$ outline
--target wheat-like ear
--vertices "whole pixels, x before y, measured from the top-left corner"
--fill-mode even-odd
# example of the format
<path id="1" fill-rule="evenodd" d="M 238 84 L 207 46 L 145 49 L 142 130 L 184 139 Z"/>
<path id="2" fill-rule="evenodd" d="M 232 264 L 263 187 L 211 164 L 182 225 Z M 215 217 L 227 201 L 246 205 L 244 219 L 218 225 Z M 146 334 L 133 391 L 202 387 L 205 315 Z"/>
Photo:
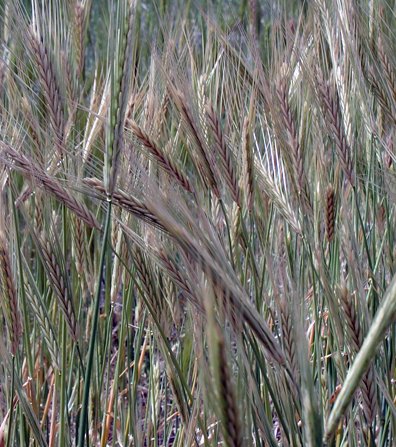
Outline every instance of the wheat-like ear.
<path id="1" fill-rule="evenodd" d="M 150 307 L 150 312 L 160 326 L 165 335 L 169 337 L 170 331 L 169 321 L 171 317 L 171 312 L 168 304 L 166 300 L 158 290 L 158 287 L 155 286 L 159 279 L 158 272 L 151 268 L 150 263 L 139 246 L 133 244 L 132 251 L 132 259 L 136 267 L 142 286 L 142 291 L 145 296 L 145 301 Z"/>
<path id="2" fill-rule="evenodd" d="M 165 231 L 165 227 L 161 223 L 156 215 L 147 207 L 145 203 L 130 193 L 125 192 L 120 189 L 113 189 L 113 201 L 116 206 L 119 206 L 140 219 L 145 221 Z M 101 194 L 103 199 L 106 193 L 106 189 L 104 183 L 98 179 L 94 178 L 85 178 L 83 182 Z"/>
<path id="3" fill-rule="evenodd" d="M 208 121 L 214 139 L 215 145 L 219 154 L 226 182 L 234 201 L 241 207 L 240 198 L 240 193 L 238 184 L 236 179 L 235 168 L 232 158 L 231 152 L 229 148 L 226 144 L 224 134 L 217 115 L 212 105 L 208 103 L 205 108 Z"/>
<path id="4" fill-rule="evenodd" d="M 84 48 L 84 44 L 86 9 L 86 4 L 80 0 L 76 0 L 74 11 L 74 45 L 76 65 L 76 73 L 78 78 L 80 78 L 83 72 L 84 65 L 85 59 Z"/>
<path id="5" fill-rule="evenodd" d="M 68 120 L 65 124 L 65 138 L 66 140 L 75 115 L 75 111 L 76 107 L 75 102 L 75 98 L 76 94 L 75 89 L 75 80 L 74 82 L 70 61 L 65 51 L 61 50 L 60 57 L 62 66 L 65 76 L 65 87 L 67 95 L 68 104 L 67 106 L 69 114 Z"/>
<path id="6" fill-rule="evenodd" d="M 0 98 L 3 92 L 6 76 L 6 71 L 7 67 L 6 62 L 2 59 L 0 59 Z M 0 111 L 1 113 L 1 108 Z"/>
<path id="7" fill-rule="evenodd" d="M 59 151 L 59 155 L 63 157 L 64 129 L 65 122 L 64 113 L 59 87 L 51 59 L 51 57 L 38 30 L 32 25 L 27 31 L 28 41 L 34 54 L 41 81 L 45 95 L 46 103 L 50 119 L 51 125 L 55 134 L 57 147 Z"/>
<path id="8" fill-rule="evenodd" d="M 382 39 L 381 34 L 378 39 L 378 42 L 377 46 L 380 62 L 385 74 L 385 78 L 390 92 L 393 100 L 394 105 L 396 102 L 396 68 L 392 64 L 389 58 L 384 49 L 383 39 Z"/>
<path id="9" fill-rule="evenodd" d="M 395 114 L 396 108 L 393 101 L 390 101 L 389 96 L 377 78 L 377 76 L 372 66 L 370 66 L 368 70 L 368 79 L 371 87 L 371 91 L 381 107 L 381 109 L 386 115 L 389 120 L 395 125 L 396 121 Z"/>
<path id="10" fill-rule="evenodd" d="M 272 177 L 271 173 L 267 172 L 260 167 L 257 169 L 258 175 L 258 182 L 262 189 L 259 191 L 263 194 L 267 195 L 273 202 L 276 207 L 290 225 L 293 230 L 298 234 L 301 234 L 302 232 L 300 221 L 294 210 L 277 183 Z"/>
<path id="11" fill-rule="evenodd" d="M 73 223 L 74 223 L 73 228 L 73 242 L 76 271 L 81 278 L 85 269 L 85 263 L 86 253 L 85 246 L 84 229 L 81 220 L 74 216 Z"/>
<path id="12" fill-rule="evenodd" d="M 355 354 L 359 351 L 362 345 L 364 336 L 355 303 L 351 295 L 345 287 L 342 287 L 340 291 L 340 298 L 347 324 L 347 331 L 352 343 L 352 353 Z M 371 425 L 377 414 L 376 388 L 375 379 L 375 374 L 373 366 L 371 366 L 362 378 L 360 390 L 361 389 L 363 404 L 363 409 L 367 424 Z"/>
<path id="13" fill-rule="evenodd" d="M 165 271 L 177 286 L 181 288 L 183 292 L 187 294 L 190 300 L 197 305 L 198 301 L 195 292 L 191 286 L 191 284 L 188 279 L 183 273 L 172 258 L 162 248 L 158 254 L 159 262 L 160 260 L 161 265 Z"/>
<path id="14" fill-rule="evenodd" d="M 145 293 L 147 298 L 151 303 L 156 300 L 156 296 L 155 283 L 154 279 L 151 273 L 148 268 L 147 263 L 139 246 L 133 245 L 132 251 L 133 261 L 137 269 L 140 280 L 142 287 L 143 292 Z"/>
<path id="15" fill-rule="evenodd" d="M 4 234 L 1 230 L 0 235 L 0 262 L 1 284 L 2 297 L 1 301 L 7 324 L 9 331 L 9 335 L 11 342 L 11 353 L 15 356 L 17 352 L 22 331 L 22 328 L 18 303 L 16 287 L 14 281 L 8 247 L 8 245 Z"/>
<path id="16" fill-rule="evenodd" d="M 242 447 L 243 443 L 242 434 L 239 417 L 238 407 L 235 394 L 234 386 L 232 380 L 226 352 L 226 348 L 223 335 L 218 331 L 217 347 L 218 349 L 218 373 L 218 390 L 221 410 L 223 415 L 222 431 L 227 445 L 231 447 Z"/>
<path id="17" fill-rule="evenodd" d="M 188 179 L 177 166 L 169 157 L 164 151 L 160 149 L 157 143 L 133 120 L 129 120 L 127 124 L 135 135 L 149 151 L 163 169 L 173 178 L 187 191 L 191 193 L 194 191 Z"/>
<path id="18" fill-rule="evenodd" d="M 234 384 L 232 378 L 225 338 L 225 329 L 221 330 L 218 320 L 224 321 L 227 312 L 223 289 L 218 289 L 209 276 L 205 284 L 203 283 L 199 295 L 201 295 L 206 316 L 206 329 L 208 341 L 209 363 L 211 371 L 213 375 L 213 379 L 209 379 L 208 386 L 211 392 L 214 390 L 215 400 L 211 403 L 220 421 L 220 426 L 223 436 L 225 445 L 232 447 L 242 446 L 242 442 L 243 438 Z"/>
<path id="19" fill-rule="evenodd" d="M 23 174 L 34 179 L 40 187 L 51 194 L 85 222 L 89 227 L 96 228 L 101 228 L 95 217 L 84 204 L 80 202 L 65 188 L 58 182 L 55 177 L 51 176 L 41 168 L 31 159 L 7 144 L 0 142 L 0 147 L 3 151 L 3 157 L 10 167 L 19 169 Z"/>
<path id="20" fill-rule="evenodd" d="M 242 177 L 241 182 L 243 185 L 242 189 L 243 189 L 245 200 L 245 206 L 250 213 L 252 210 L 254 199 L 254 162 L 251 144 L 250 129 L 250 123 L 249 118 L 250 117 L 246 116 L 243 121 L 242 134 Z"/>
<path id="21" fill-rule="evenodd" d="M 169 86 L 169 93 L 181 115 L 198 152 L 194 158 L 198 169 L 204 181 L 204 185 L 212 190 L 216 197 L 220 199 L 220 193 L 213 166 L 212 159 L 209 154 L 204 139 L 199 131 L 199 129 L 183 93 L 174 86 Z"/>
<path id="22" fill-rule="evenodd" d="M 335 211 L 336 213 L 335 204 L 335 195 L 334 188 L 330 185 L 329 185 L 326 192 L 326 209 L 325 211 L 326 215 L 325 219 L 326 227 L 326 233 L 329 244 L 333 240 L 334 236 L 335 222 Z"/>
<path id="23" fill-rule="evenodd" d="M 296 337 L 293 325 L 292 317 L 289 310 L 288 304 L 284 296 L 281 300 L 279 308 L 280 308 L 281 324 L 282 332 L 283 346 L 286 357 L 290 370 L 293 374 L 296 383 L 298 383 L 299 373 L 296 345 L 295 341 Z"/>
<path id="24" fill-rule="evenodd" d="M 331 136 L 335 141 L 341 165 L 350 184 L 354 187 L 354 171 L 351 156 L 351 149 L 348 143 L 341 117 L 338 99 L 330 86 L 329 82 L 319 76 L 317 85 L 321 98 L 325 115 L 331 132 Z"/>
<path id="25" fill-rule="evenodd" d="M 32 232 L 33 236 L 42 259 L 47 275 L 49 281 L 52 287 L 54 294 L 57 299 L 74 342 L 78 340 L 78 326 L 74 310 L 72 298 L 71 288 L 63 265 L 58 262 L 58 257 L 53 249 L 57 244 L 49 240 L 43 233 L 39 235 Z"/>
<path id="26" fill-rule="evenodd" d="M 303 156 L 297 133 L 295 121 L 290 106 L 288 96 L 288 88 L 285 80 L 281 80 L 278 84 L 276 91 L 278 98 L 282 117 L 287 131 L 288 139 L 287 138 L 288 144 L 291 150 L 292 157 L 292 163 L 294 170 L 294 176 L 297 187 L 298 194 L 301 195 L 305 190 L 305 182 L 306 182 L 304 170 Z"/>
<path id="27" fill-rule="evenodd" d="M 60 370 L 59 349 L 55 331 L 45 305 L 35 284 L 32 276 L 25 262 L 25 270 L 29 277 L 29 283 L 25 285 L 26 297 L 34 313 L 34 316 L 37 321 L 48 349 L 48 351 L 51 357 L 53 367 L 54 367 Z"/>
<path id="28" fill-rule="evenodd" d="M 27 97 L 23 95 L 21 102 L 21 109 L 23 113 L 26 120 L 27 131 L 32 143 L 32 151 L 37 158 L 38 162 L 40 166 L 44 165 L 44 153 L 40 149 L 42 142 L 41 130 L 39 125 L 39 121 L 36 116 L 34 116 L 31 105 Z"/>
<path id="29" fill-rule="evenodd" d="M 354 352 L 358 352 L 360 348 L 363 341 L 363 334 L 361 328 L 360 322 L 355 305 L 354 306 L 353 300 L 348 290 L 344 286 L 340 292 L 340 298 L 343 311 L 346 318 L 347 325 L 348 329 L 348 334 L 350 338 L 352 344 L 352 348 Z"/>
<path id="30" fill-rule="evenodd" d="M 125 10 L 122 18 L 123 22 L 117 32 L 122 34 L 117 46 L 117 53 L 112 72 L 113 80 L 112 85 L 113 89 L 111 93 L 110 122 L 108 140 L 105 156 L 104 175 L 107 194 L 111 197 L 115 187 L 120 163 L 120 159 L 124 143 L 124 132 L 125 120 L 128 104 L 128 95 L 132 73 L 132 63 L 133 55 L 132 38 L 135 7 L 134 2 L 125 2 L 124 6 Z M 122 10 L 122 3 L 119 4 Z"/>

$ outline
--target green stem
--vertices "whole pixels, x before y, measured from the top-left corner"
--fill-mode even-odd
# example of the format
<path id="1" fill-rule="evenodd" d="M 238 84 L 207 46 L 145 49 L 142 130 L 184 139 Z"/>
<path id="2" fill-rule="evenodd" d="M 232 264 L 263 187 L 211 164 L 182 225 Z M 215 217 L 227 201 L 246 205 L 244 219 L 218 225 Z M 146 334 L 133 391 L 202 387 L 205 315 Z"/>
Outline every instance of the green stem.
<path id="1" fill-rule="evenodd" d="M 30 377 L 34 377 L 34 369 L 33 356 L 29 336 L 30 332 L 29 327 L 30 327 L 28 315 L 28 311 L 26 301 L 26 297 L 24 283 L 24 276 L 22 260 L 22 254 L 20 236 L 21 232 L 19 228 L 19 222 L 14 198 L 11 193 L 10 200 L 12 209 L 14 224 L 15 232 L 16 252 L 18 268 L 19 284 L 19 289 L 21 301 L 22 314 L 23 318 L 23 341 L 24 343 L 28 369 Z"/>
<path id="2" fill-rule="evenodd" d="M 108 204 L 102 245 L 100 263 L 98 279 L 92 321 L 92 327 L 89 345 L 89 349 L 87 363 L 84 386 L 83 395 L 82 407 L 80 421 L 78 439 L 78 447 L 84 447 L 85 435 L 88 425 L 88 412 L 90 387 L 93 365 L 96 336 L 98 327 L 101 287 L 101 281 L 103 274 L 109 234 L 112 208 L 112 203 L 110 200 Z"/>
<path id="3" fill-rule="evenodd" d="M 66 385 L 67 363 L 67 335 L 65 318 L 61 316 L 61 341 L 62 359 L 61 364 L 62 370 L 60 373 L 60 420 L 59 443 L 59 447 L 64 447 L 66 440 L 66 398 L 67 400 L 66 391 Z M 63 228 L 63 256 L 65 256 L 67 243 L 66 236 L 66 208 L 63 204 L 62 208 Z"/>
<path id="4" fill-rule="evenodd" d="M 11 439 L 13 436 L 12 428 L 13 426 L 14 406 L 13 404 L 15 392 L 15 359 L 16 358 L 12 357 L 12 372 L 11 391 L 10 395 L 9 412 L 10 412 L 8 428 L 7 447 L 11 447 Z"/>
<path id="5" fill-rule="evenodd" d="M 67 335 L 66 324 L 64 318 L 62 318 L 61 325 L 62 362 L 62 370 L 60 374 L 60 421 L 59 442 L 59 446 L 64 447 L 66 439 L 66 385 L 67 363 Z"/>

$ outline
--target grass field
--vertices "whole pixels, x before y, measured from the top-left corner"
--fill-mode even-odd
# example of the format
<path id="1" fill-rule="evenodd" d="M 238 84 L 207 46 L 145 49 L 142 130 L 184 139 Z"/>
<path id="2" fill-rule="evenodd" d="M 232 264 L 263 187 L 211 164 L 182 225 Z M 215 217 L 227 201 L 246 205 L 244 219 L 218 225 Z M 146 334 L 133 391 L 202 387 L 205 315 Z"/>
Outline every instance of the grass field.
<path id="1" fill-rule="evenodd" d="M 295 446 L 395 446 L 396 435 L 396 3 L 391 1 L 256 1 L 30 0 L 0 0 L 0 446 Z"/>

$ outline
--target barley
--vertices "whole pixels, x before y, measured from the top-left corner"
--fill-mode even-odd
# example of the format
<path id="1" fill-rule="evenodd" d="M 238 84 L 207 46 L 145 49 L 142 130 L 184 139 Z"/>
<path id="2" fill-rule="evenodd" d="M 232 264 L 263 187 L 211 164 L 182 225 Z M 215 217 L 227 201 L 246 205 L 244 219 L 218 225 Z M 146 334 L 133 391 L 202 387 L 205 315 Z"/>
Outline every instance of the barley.
<path id="1" fill-rule="evenodd" d="M 318 87 L 321 95 L 325 110 L 325 113 L 329 120 L 329 125 L 332 132 L 332 136 L 335 140 L 342 166 L 348 180 L 353 187 L 354 184 L 354 177 L 353 166 L 351 158 L 351 149 L 348 144 L 343 125 L 341 121 L 338 101 L 335 97 L 328 83 L 323 80 L 319 80 Z"/>
<path id="2" fill-rule="evenodd" d="M 84 62 L 84 36 L 86 4 L 78 0 L 77 0 L 75 5 L 74 12 L 75 17 L 74 36 L 74 42 L 76 58 L 76 71 L 77 77 L 81 77 L 83 72 Z"/>
<path id="3" fill-rule="evenodd" d="M 242 137 L 242 145 L 243 167 L 242 177 L 243 189 L 245 197 L 245 204 L 250 213 L 252 211 L 254 196 L 253 197 L 254 189 L 254 169 L 252 149 L 250 145 L 250 125 L 248 117 L 245 117 L 243 124 Z"/>
<path id="4" fill-rule="evenodd" d="M 57 261 L 56 255 L 53 251 L 51 242 L 43 235 L 37 237 L 38 248 L 39 248 L 48 277 L 65 319 L 70 331 L 71 335 L 76 342 L 78 338 L 78 324 L 75 315 L 70 287 L 62 267 Z"/>
<path id="5" fill-rule="evenodd" d="M 55 196 L 55 198 L 63 203 L 89 226 L 93 228 L 99 228 L 99 225 L 96 219 L 86 206 L 81 203 L 53 177 L 51 177 L 30 159 L 10 146 L 0 143 L 0 145 L 11 164 L 15 164 L 23 173 L 31 177 L 41 185 L 43 189 Z"/>
<path id="6" fill-rule="evenodd" d="M 214 138 L 215 143 L 220 156 L 221 162 L 225 176 L 226 182 L 231 192 L 234 201 L 240 206 L 240 193 L 236 178 L 235 169 L 232 159 L 230 149 L 227 147 L 221 126 L 218 118 L 211 104 L 206 105 L 206 113 Z"/>
<path id="7" fill-rule="evenodd" d="M 15 356 L 17 352 L 22 331 L 22 327 L 17 296 L 17 292 L 12 272 L 11 261 L 9 255 L 8 245 L 4 234 L 1 231 L 0 236 L 0 260 L 2 293 L 3 297 L 2 302 L 5 313 L 8 329 L 9 327 L 9 335 L 11 342 L 11 353 Z"/>
<path id="8" fill-rule="evenodd" d="M 35 57 L 46 99 L 46 107 L 48 108 L 51 124 L 56 137 L 56 144 L 59 151 L 59 155 L 63 158 L 64 128 L 64 113 L 58 84 L 50 56 L 44 42 L 37 29 L 30 27 L 28 33 L 28 39 Z"/>
<path id="9" fill-rule="evenodd" d="M 132 131 L 136 136 L 149 151 L 163 169 L 172 177 L 187 191 L 191 193 L 193 190 L 190 184 L 188 179 L 174 163 L 168 156 L 164 151 L 163 152 L 150 136 L 140 127 L 134 121 L 130 120 L 128 123 Z"/>
<path id="10" fill-rule="evenodd" d="M 303 194 L 305 187 L 305 177 L 302 152 L 298 137 L 294 119 L 290 107 L 288 97 L 288 91 L 285 80 L 282 80 L 277 88 L 277 93 L 281 108 L 283 119 L 286 126 L 288 137 L 288 141 L 292 154 L 292 158 L 298 192 L 298 194 Z"/>
<path id="11" fill-rule="evenodd" d="M 335 195 L 333 187 L 329 185 L 326 192 L 326 231 L 327 237 L 329 244 L 333 240 L 334 236 L 335 218 Z"/>

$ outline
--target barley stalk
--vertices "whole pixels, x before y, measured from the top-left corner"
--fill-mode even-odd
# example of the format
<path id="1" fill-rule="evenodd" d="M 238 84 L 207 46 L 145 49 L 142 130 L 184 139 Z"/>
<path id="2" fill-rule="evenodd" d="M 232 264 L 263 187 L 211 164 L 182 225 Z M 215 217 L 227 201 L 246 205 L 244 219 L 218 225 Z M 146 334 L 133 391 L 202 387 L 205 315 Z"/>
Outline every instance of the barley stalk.
<path id="1" fill-rule="evenodd" d="M 333 134 L 331 134 L 335 141 L 342 167 L 348 180 L 353 187 L 354 184 L 354 177 L 353 166 L 351 158 L 351 149 L 348 144 L 341 119 L 338 101 L 331 89 L 329 84 L 322 80 L 319 80 L 318 85 L 325 111 L 325 113 L 328 118 L 329 127 Z"/>
<path id="2" fill-rule="evenodd" d="M 385 292 L 381 305 L 377 312 L 368 332 L 364 340 L 361 348 L 357 354 L 344 382 L 344 384 L 327 421 L 325 436 L 324 441 L 329 440 L 333 435 L 339 421 L 345 411 L 362 379 L 369 367 L 372 360 L 375 355 L 379 344 L 383 339 L 385 333 L 389 326 L 394 323 L 396 312 L 396 276 L 394 276 Z"/>
<path id="3" fill-rule="evenodd" d="M 64 316 L 66 322 L 69 328 L 71 335 L 76 342 L 78 338 L 78 326 L 73 306 L 72 297 L 69 285 L 64 271 L 60 264 L 58 263 L 56 255 L 52 249 L 52 244 L 43 234 L 40 236 L 36 236 L 37 243 L 42 257 L 44 266 L 47 272 L 47 275 Z"/>
<path id="4" fill-rule="evenodd" d="M 85 246 L 84 229 L 81 220 L 74 215 L 73 223 L 74 222 L 73 232 L 74 236 L 73 240 L 74 244 L 74 248 L 76 269 L 81 278 L 85 270 L 85 266 L 86 264 L 85 260 L 86 256 Z"/>
<path id="5" fill-rule="evenodd" d="M 116 65 L 113 69 L 114 85 L 114 89 L 111 99 L 110 122 L 110 134 L 106 153 L 105 170 L 104 174 L 107 193 L 111 197 L 116 183 L 119 167 L 119 162 L 124 143 L 123 138 L 125 119 L 128 103 L 128 94 L 131 75 L 133 50 L 132 52 L 132 39 L 134 15 L 134 2 L 125 2 L 125 7 L 129 9 L 126 14 L 125 21 L 122 31 L 122 36 L 118 46 L 118 51 Z"/>
<path id="6" fill-rule="evenodd" d="M 211 188 L 216 197 L 220 197 L 219 189 L 217 183 L 216 178 L 210 158 L 207 153 L 206 145 L 199 132 L 189 107 L 182 92 L 175 88 L 170 88 L 169 90 L 184 120 L 187 125 L 196 144 L 196 148 L 198 149 L 198 167 L 203 176 L 206 181 L 206 186 Z"/>
<path id="7" fill-rule="evenodd" d="M 253 194 L 254 192 L 254 167 L 252 149 L 250 143 L 250 125 L 249 118 L 245 117 L 243 122 L 242 137 L 242 155 L 243 159 L 242 170 L 242 180 L 246 206 L 249 212 L 253 211 L 252 210 L 254 198 Z"/>
<path id="8" fill-rule="evenodd" d="M 223 416 L 223 420 L 222 429 L 224 438 L 227 446 L 234 447 L 241 447 L 243 443 L 239 420 L 238 407 L 233 386 L 228 364 L 225 345 L 223 338 L 219 333 L 218 340 L 218 361 L 219 393 L 219 397 L 221 409 Z"/>
<path id="9" fill-rule="evenodd" d="M 5 236 L 2 231 L 0 234 L 0 259 L 1 277 L 2 293 L 3 297 L 2 302 L 5 312 L 6 320 L 9 331 L 9 335 L 11 342 L 11 352 L 14 357 L 17 352 L 22 332 L 22 327 L 18 303 L 16 287 L 14 281 L 8 247 L 8 246 Z"/>
<path id="10" fill-rule="evenodd" d="M 0 95 L 1 95 L 4 89 L 6 76 L 6 71 L 7 67 L 6 62 L 1 59 L 0 60 Z"/>
<path id="11" fill-rule="evenodd" d="M 148 269 L 144 258 L 141 250 L 138 246 L 134 246 L 132 252 L 133 256 L 133 260 L 136 266 L 143 288 L 148 300 L 152 303 L 156 301 L 156 292 L 154 288 L 154 279 Z"/>
<path id="12" fill-rule="evenodd" d="M 70 130 L 71 123 L 73 120 L 75 113 L 75 81 L 74 82 L 72 71 L 68 57 L 64 51 L 62 51 L 61 54 L 62 68 L 65 72 L 66 86 L 66 90 L 69 103 L 68 106 L 69 117 L 65 126 L 65 138 L 67 141 L 68 134 Z"/>
<path id="13" fill-rule="evenodd" d="M 51 358 L 53 366 L 59 370 L 60 370 L 59 352 L 59 347 L 54 329 L 51 322 L 47 311 L 44 304 L 41 299 L 37 290 L 33 291 L 33 288 L 28 284 L 26 287 L 26 296 L 29 303 L 33 311 L 41 330 Z"/>
<path id="14" fill-rule="evenodd" d="M 385 73 L 385 77 L 390 91 L 393 99 L 393 102 L 396 103 L 396 78 L 395 69 L 392 65 L 386 53 L 385 54 L 383 43 L 381 37 L 378 40 L 378 44 L 377 46 L 380 62 Z"/>
<path id="15" fill-rule="evenodd" d="M 288 91 L 286 81 L 284 80 L 278 83 L 277 94 L 283 119 L 287 130 L 288 138 L 288 143 L 291 151 L 295 178 L 298 190 L 298 194 L 302 194 L 304 191 L 305 176 L 304 169 L 302 152 L 298 137 L 294 118 L 293 117 L 288 98 Z"/>
<path id="16" fill-rule="evenodd" d="M 235 169 L 230 150 L 227 146 L 225 140 L 221 126 L 218 117 L 211 104 L 207 104 L 205 108 L 207 117 L 214 139 L 217 150 L 220 156 L 221 164 L 225 175 L 225 179 L 231 193 L 233 199 L 240 207 L 240 193 L 236 178 Z"/>
<path id="17" fill-rule="evenodd" d="M 191 193 L 193 190 L 188 179 L 168 156 L 164 151 L 162 151 L 159 147 L 154 141 L 135 121 L 129 120 L 128 124 L 133 132 L 136 136 L 149 151 L 151 155 L 155 158 L 161 167 L 173 178 L 187 191 Z"/>
<path id="18" fill-rule="evenodd" d="M 79 0 L 77 0 L 75 5 L 74 12 L 75 21 L 74 22 L 74 43 L 76 58 L 76 73 L 78 78 L 82 76 L 84 64 L 84 39 L 85 17 L 85 4 Z"/>
<path id="19" fill-rule="evenodd" d="M 392 8 L 383 2 L 279 1 L 264 6 L 255 0 L 220 2 L 179 2 L 16 0 L 0 2 L 0 231 L 1 328 L 6 342 L 0 345 L 0 415 L 10 410 L 0 429 L 0 443 L 47 446 L 124 444 L 129 445 L 234 445 L 303 446 L 365 444 L 386 447 L 394 443 L 396 426 L 394 422 L 395 294 L 395 112 L 395 61 L 391 49 L 394 41 Z M 18 343 L 12 313 L 18 312 L 24 336 Z"/>
<path id="20" fill-rule="evenodd" d="M 329 244 L 334 239 L 335 219 L 335 195 L 333 187 L 329 185 L 326 192 L 326 216 L 325 220 L 326 228 L 326 233 Z"/>
<path id="21" fill-rule="evenodd" d="M 113 199 L 114 203 L 137 217 L 150 223 L 160 228 L 164 229 L 157 217 L 152 213 L 142 201 L 135 197 L 131 194 L 125 192 L 119 189 L 113 190 Z M 95 178 L 85 178 L 84 181 L 85 184 L 93 188 L 100 193 L 105 194 L 106 190 L 104 183 L 99 180 Z"/>
<path id="22" fill-rule="evenodd" d="M 341 291 L 340 296 L 342 307 L 345 313 L 346 319 L 348 326 L 348 332 L 351 338 L 351 341 L 353 345 L 353 351 L 358 352 L 360 348 L 363 341 L 363 334 L 361 328 L 360 323 L 357 312 L 350 295 L 347 289 L 343 288 Z"/>
<path id="23" fill-rule="evenodd" d="M 299 372 L 298 371 L 297 351 L 296 350 L 295 341 L 294 341 L 296 337 L 293 329 L 292 318 L 289 311 L 288 305 L 285 299 L 283 298 L 280 304 L 280 309 L 281 323 L 283 339 L 283 343 L 284 349 L 289 366 L 295 380 L 295 383 L 298 383 Z"/>
<path id="24" fill-rule="evenodd" d="M 352 349 L 356 354 L 360 349 L 363 342 L 363 331 L 360 323 L 358 314 L 356 310 L 356 306 L 346 288 L 342 288 L 340 295 L 342 305 L 348 326 L 348 332 L 352 342 Z M 360 388 L 362 393 L 363 409 L 366 419 L 368 425 L 371 425 L 377 414 L 376 405 L 376 391 L 375 378 L 373 366 L 370 367 L 363 377 Z"/>
<path id="25" fill-rule="evenodd" d="M 49 54 L 44 42 L 37 29 L 31 26 L 28 31 L 28 40 L 35 56 L 38 69 L 46 100 L 46 106 L 48 110 L 51 124 L 56 137 L 56 144 L 59 151 L 59 155 L 63 158 L 64 128 L 64 113 L 58 84 L 52 62 Z"/>
<path id="26" fill-rule="evenodd" d="M 89 227 L 96 228 L 101 228 L 93 214 L 88 210 L 86 206 L 81 203 L 53 177 L 49 175 L 37 165 L 28 157 L 10 146 L 0 142 L 0 146 L 3 150 L 10 167 L 15 167 L 15 166 L 25 174 L 37 181 L 42 188 L 53 195 L 58 200 L 62 203 L 86 223 Z"/>

